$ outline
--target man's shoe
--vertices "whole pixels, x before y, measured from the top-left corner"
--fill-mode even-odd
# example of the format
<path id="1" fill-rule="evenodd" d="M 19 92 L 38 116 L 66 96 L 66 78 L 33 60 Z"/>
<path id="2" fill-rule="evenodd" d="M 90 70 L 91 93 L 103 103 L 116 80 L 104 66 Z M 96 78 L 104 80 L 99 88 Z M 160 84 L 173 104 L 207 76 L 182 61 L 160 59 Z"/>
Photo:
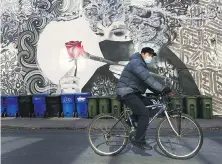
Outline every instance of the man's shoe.
<path id="1" fill-rule="evenodd" d="M 144 146 L 146 150 L 152 150 L 152 146 L 147 142 L 146 141 L 143 143 L 143 147 Z"/>
<path id="2" fill-rule="evenodd" d="M 139 142 L 131 140 L 131 143 L 135 146 L 143 150 L 146 150 L 145 147 L 144 147 L 142 142 Z"/>
<path id="3" fill-rule="evenodd" d="M 131 142 L 133 145 L 138 147 L 143 150 L 152 150 L 152 146 L 144 140 L 140 141 L 136 141 L 134 136 L 133 138 L 132 136 Z"/>

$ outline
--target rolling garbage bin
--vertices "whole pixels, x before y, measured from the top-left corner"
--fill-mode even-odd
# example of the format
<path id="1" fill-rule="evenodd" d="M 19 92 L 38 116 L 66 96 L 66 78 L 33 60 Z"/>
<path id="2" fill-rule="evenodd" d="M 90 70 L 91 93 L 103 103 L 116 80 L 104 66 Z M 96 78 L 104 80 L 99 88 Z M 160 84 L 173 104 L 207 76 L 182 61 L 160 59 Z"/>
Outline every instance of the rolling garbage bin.
<path id="1" fill-rule="evenodd" d="M 5 97 L 3 96 L 1 96 L 1 117 L 5 117 L 6 116 L 5 107 Z"/>
<path id="2" fill-rule="evenodd" d="M 46 107 L 46 103 L 45 98 L 48 94 L 33 94 L 32 97 L 32 101 L 34 105 L 34 115 L 33 113 L 32 117 L 47 117 Z"/>
<path id="3" fill-rule="evenodd" d="M 62 108 L 63 110 L 61 114 L 61 117 L 74 117 L 75 107 L 75 99 L 74 94 L 62 94 L 61 97 Z"/>
<path id="4" fill-rule="evenodd" d="M 99 114 L 106 113 L 110 113 L 110 102 L 109 97 L 103 96 L 99 97 L 98 96 L 99 104 Z"/>
<path id="5" fill-rule="evenodd" d="M 19 115 L 22 117 L 31 117 L 33 115 L 34 111 L 34 106 L 32 102 L 32 95 L 21 95 L 19 96 L 18 97 L 18 107 Z"/>
<path id="6" fill-rule="evenodd" d="M 171 97 L 170 98 L 170 104 L 169 105 L 170 109 L 168 110 L 176 110 L 181 108 L 180 99 L 181 98 L 177 96 L 173 96 Z"/>
<path id="7" fill-rule="evenodd" d="M 212 119 L 213 114 L 212 107 L 212 97 L 208 96 L 199 96 L 198 99 L 198 114 L 199 118 L 208 119 Z"/>
<path id="8" fill-rule="evenodd" d="M 6 111 L 6 117 L 9 116 L 13 117 L 17 117 L 19 116 L 18 109 L 18 103 L 17 96 L 7 96 L 5 97 Z"/>
<path id="9" fill-rule="evenodd" d="M 121 102 L 117 100 L 118 99 L 114 96 L 112 96 L 111 98 L 110 96 L 111 104 L 111 110 L 112 114 L 118 117 L 120 117 L 121 113 Z"/>
<path id="10" fill-rule="evenodd" d="M 77 93 L 79 94 L 75 94 L 76 110 L 75 117 L 87 118 L 88 116 L 87 100 L 88 96 L 89 97 L 93 95 L 90 93 Z"/>
<path id="11" fill-rule="evenodd" d="M 185 113 L 189 115 L 195 119 L 197 118 L 197 97 L 195 96 L 187 96 L 184 98 L 185 108 L 186 113 L 185 111 Z"/>
<path id="12" fill-rule="evenodd" d="M 50 117 L 60 117 L 62 112 L 61 96 L 62 95 L 49 95 L 47 96 L 46 97 L 46 118 L 47 116 Z"/>
<path id="13" fill-rule="evenodd" d="M 98 100 L 97 96 L 92 96 L 87 98 L 88 102 L 88 116 L 89 118 L 93 118 L 98 115 Z"/>

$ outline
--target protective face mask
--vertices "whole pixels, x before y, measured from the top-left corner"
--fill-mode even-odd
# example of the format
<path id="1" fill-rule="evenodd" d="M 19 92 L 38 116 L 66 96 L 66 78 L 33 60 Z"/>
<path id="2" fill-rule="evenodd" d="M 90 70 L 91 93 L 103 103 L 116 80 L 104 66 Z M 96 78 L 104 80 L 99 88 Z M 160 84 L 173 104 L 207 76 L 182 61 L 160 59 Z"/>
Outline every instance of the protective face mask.
<path id="1" fill-rule="evenodd" d="M 148 64 L 149 63 L 151 63 L 152 59 L 152 57 L 147 57 L 143 60 Z"/>

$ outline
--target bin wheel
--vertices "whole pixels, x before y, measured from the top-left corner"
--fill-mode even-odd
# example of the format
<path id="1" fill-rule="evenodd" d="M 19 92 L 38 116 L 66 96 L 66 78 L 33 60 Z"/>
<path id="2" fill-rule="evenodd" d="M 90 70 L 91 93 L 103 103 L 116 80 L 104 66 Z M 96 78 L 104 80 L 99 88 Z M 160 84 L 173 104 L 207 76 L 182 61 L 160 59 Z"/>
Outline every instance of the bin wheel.
<path id="1" fill-rule="evenodd" d="M 58 119 L 60 116 L 60 112 L 58 112 L 57 115 Z"/>
<path id="2" fill-rule="evenodd" d="M 76 112 L 75 111 L 74 117 L 78 117 L 78 113 Z"/>
<path id="3" fill-rule="evenodd" d="M 33 113 L 32 116 L 32 118 L 35 118 L 35 113 Z"/>
<path id="4" fill-rule="evenodd" d="M 62 119 L 64 117 L 64 113 L 62 111 L 61 115 Z"/>
<path id="5" fill-rule="evenodd" d="M 88 120 L 90 117 L 89 116 L 89 112 L 87 112 L 87 116 Z"/>
<path id="6" fill-rule="evenodd" d="M 44 118 L 47 118 L 48 117 L 48 113 L 46 111 L 44 114 Z"/>
<path id="7" fill-rule="evenodd" d="M 72 115 L 73 119 L 75 116 L 75 112 L 73 112 Z"/>
<path id="8" fill-rule="evenodd" d="M 19 116 L 19 112 L 16 112 L 16 118 L 20 117 Z"/>
<path id="9" fill-rule="evenodd" d="M 1 115 L 1 117 L 4 117 L 4 112 L 2 112 Z"/>
<path id="10" fill-rule="evenodd" d="M 7 117 L 7 113 L 5 111 L 4 113 L 4 117 Z"/>

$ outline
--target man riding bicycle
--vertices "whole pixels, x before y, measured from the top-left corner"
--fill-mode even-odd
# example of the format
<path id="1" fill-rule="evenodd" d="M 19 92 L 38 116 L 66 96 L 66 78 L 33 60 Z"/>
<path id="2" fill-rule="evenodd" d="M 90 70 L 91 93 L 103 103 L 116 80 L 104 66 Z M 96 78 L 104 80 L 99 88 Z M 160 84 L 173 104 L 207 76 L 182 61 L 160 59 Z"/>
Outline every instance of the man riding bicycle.
<path id="1" fill-rule="evenodd" d="M 132 119 L 138 122 L 136 133 L 136 137 L 132 138 L 132 142 L 134 145 L 144 149 L 148 149 L 150 150 L 153 148 L 145 141 L 145 134 L 148 127 L 149 119 L 149 110 L 145 107 L 153 103 L 147 98 L 141 95 L 146 92 L 147 88 L 148 89 L 157 94 L 162 93 L 167 94 L 171 92 L 171 90 L 169 87 L 165 87 L 153 78 L 150 74 L 148 69 L 147 64 L 151 63 L 153 56 L 157 56 L 153 49 L 148 47 L 146 47 L 141 50 L 141 53 L 137 52 L 131 56 L 130 61 L 125 67 L 118 82 L 116 90 L 117 97 L 121 101 L 133 111 Z"/>

